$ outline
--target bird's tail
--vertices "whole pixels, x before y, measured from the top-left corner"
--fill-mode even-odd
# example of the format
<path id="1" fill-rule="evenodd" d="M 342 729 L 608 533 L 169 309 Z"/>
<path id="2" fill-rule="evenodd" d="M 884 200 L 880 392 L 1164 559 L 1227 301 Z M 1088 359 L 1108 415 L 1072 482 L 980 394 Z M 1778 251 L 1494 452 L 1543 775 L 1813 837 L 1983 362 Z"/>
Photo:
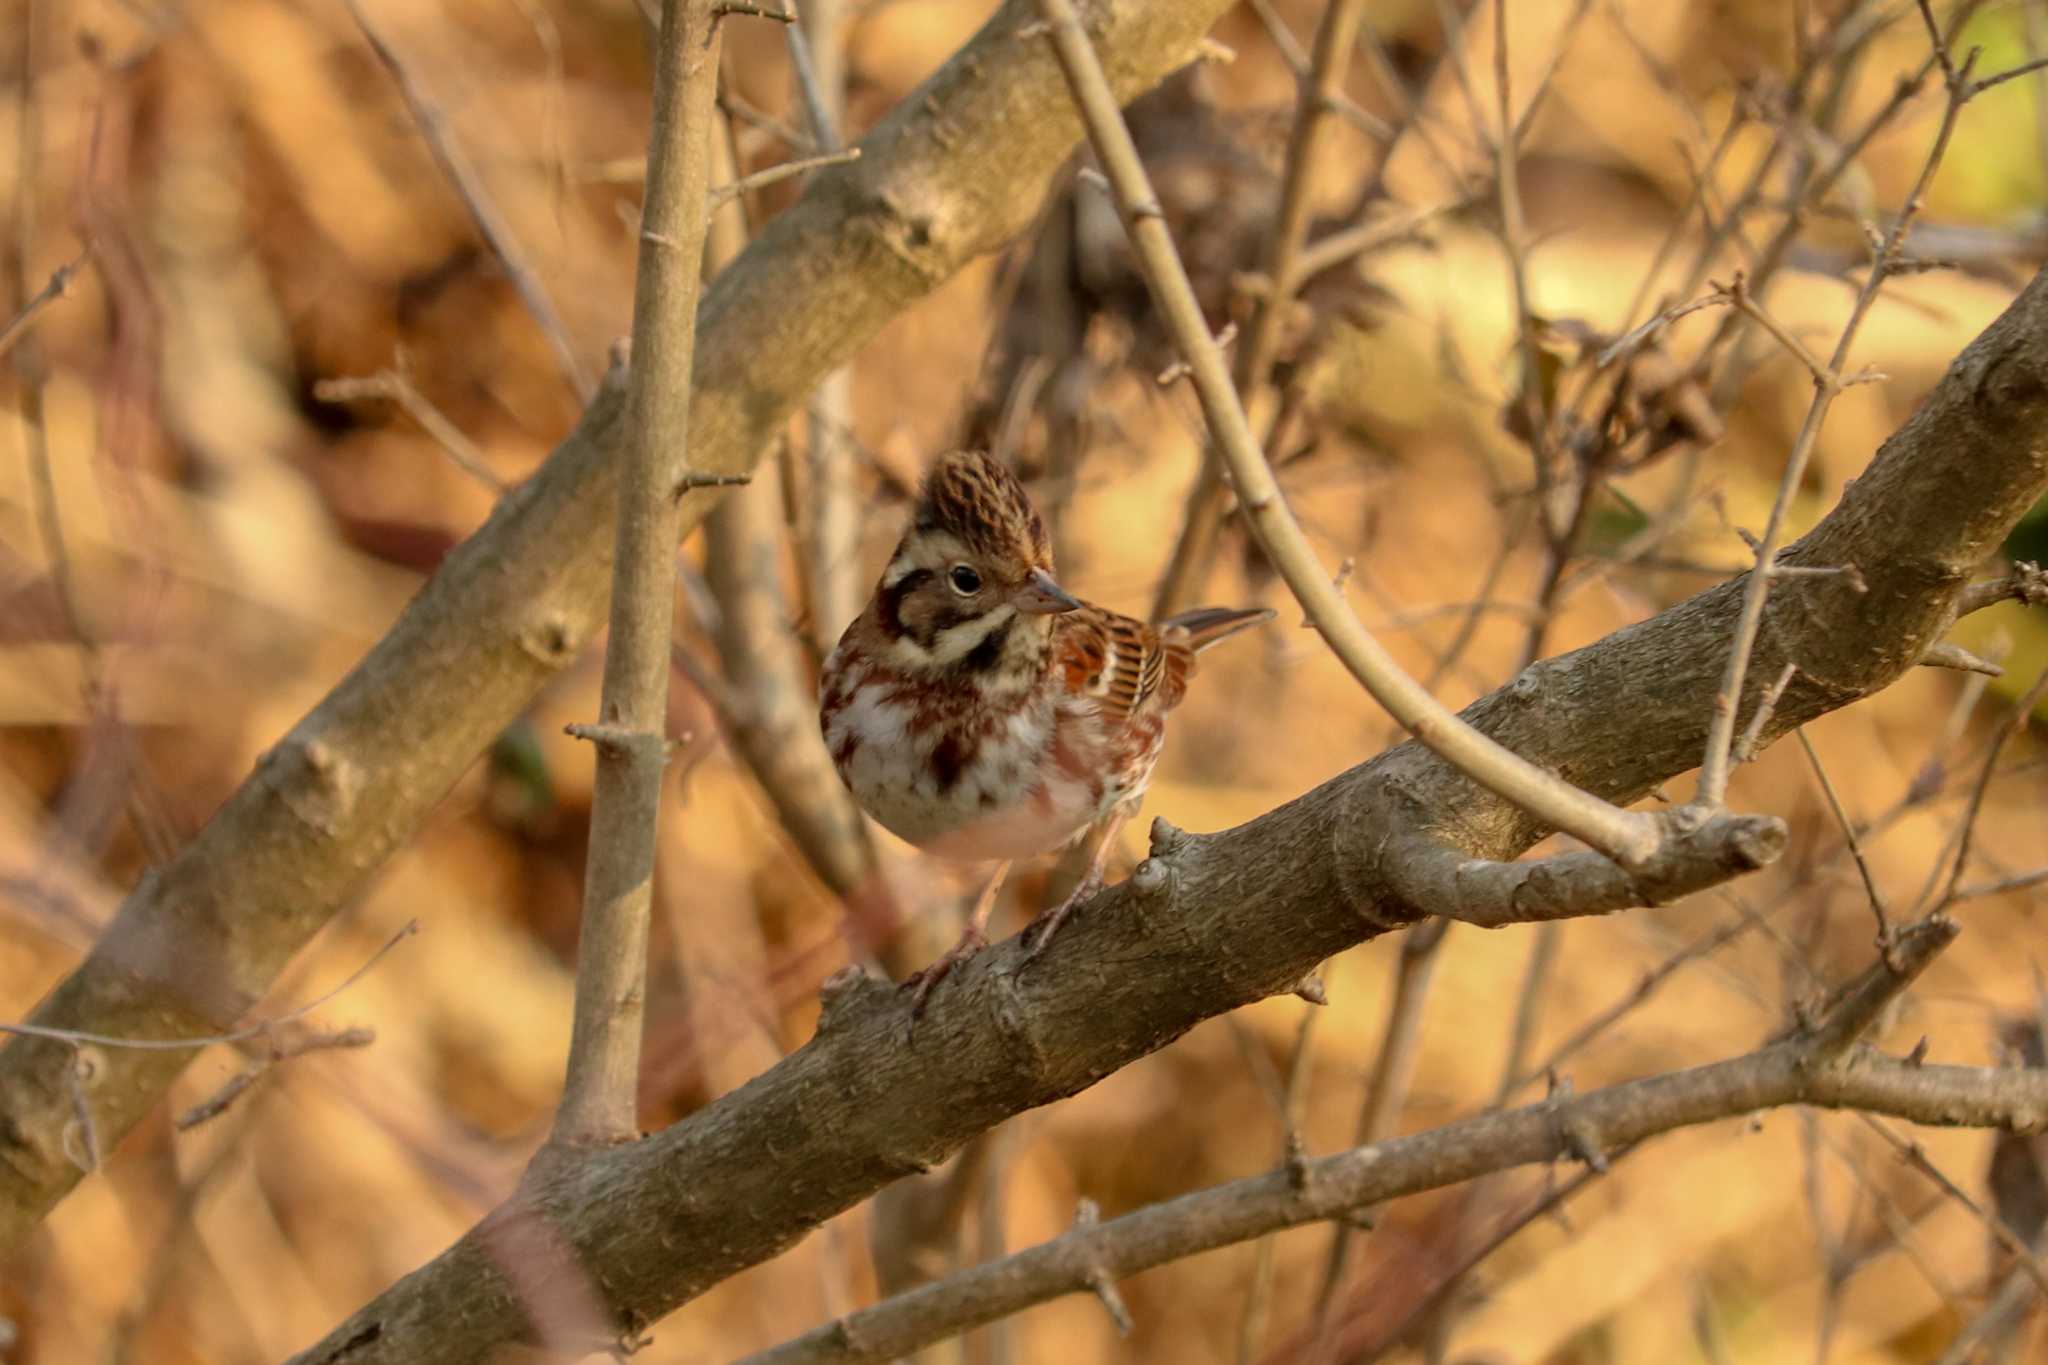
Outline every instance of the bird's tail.
<path id="1" fill-rule="evenodd" d="M 1196 654 L 1240 631 L 1272 619 L 1276 613 L 1270 608 L 1241 608 L 1206 607 L 1193 609 L 1170 616 L 1159 623 L 1162 632 L 1184 633 L 1189 646 Z"/>

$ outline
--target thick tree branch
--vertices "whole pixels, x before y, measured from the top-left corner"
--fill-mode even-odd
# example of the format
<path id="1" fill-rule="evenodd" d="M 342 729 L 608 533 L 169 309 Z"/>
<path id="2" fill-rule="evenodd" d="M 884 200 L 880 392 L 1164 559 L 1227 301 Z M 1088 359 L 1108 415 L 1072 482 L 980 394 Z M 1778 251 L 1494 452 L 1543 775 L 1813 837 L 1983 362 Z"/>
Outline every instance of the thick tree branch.
<path id="1" fill-rule="evenodd" d="M 1045 952 L 1027 962 L 1015 938 L 964 963 L 904 1046 L 907 999 L 852 971 L 830 981 L 818 1036 L 773 1069 L 670 1129 L 555 1174 L 349 1320 L 302 1361 L 473 1360 L 525 1330 L 520 1300 L 493 1251 L 511 1228 L 539 1225 L 603 1287 L 622 1325 L 642 1324 L 777 1251 L 899 1176 L 928 1167 L 1004 1118 L 1081 1090 L 1215 1014 L 1291 988 L 1328 955 L 1435 910 L 1401 895 L 1386 871 L 1391 840 L 1421 834 L 1477 858 L 1509 860 L 1549 832 L 1520 808 L 1480 787 L 1419 744 L 1408 743 L 1243 826 L 1204 838 L 1156 825 L 1152 856 L 1131 878 L 1080 908 Z M 1829 575 L 1791 576 L 1772 594 L 1759 637 L 1755 689 L 1795 658 L 1801 665 L 1760 737 L 1764 742 L 1903 677 L 1947 623 L 1968 579 L 2048 485 L 2048 275 L 2041 276 L 1972 344 L 1821 525 L 1786 552 L 1791 565 L 1863 565 L 1864 593 Z M 1462 713 L 1468 723 L 1602 799 L 1630 802 L 1697 762 L 1743 592 L 1738 578 L 1571 654 L 1541 662 Z M 1999 1105 L 2007 1081 L 1859 1065 L 1830 1080 L 1762 1073 L 1788 1100 L 1894 1107 L 1923 1102 L 1952 1121 L 2041 1121 Z M 1726 1113 L 1723 1093 L 1693 1073 L 1641 1083 L 1666 1117 Z M 1552 1136 L 1511 1128 L 1507 1114 L 1476 1121 L 1463 1135 L 1503 1144 L 1488 1160 L 1539 1161 L 1559 1150 Z M 1626 1108 L 1587 1115 L 1602 1143 L 1624 1140 Z M 1352 1203 L 1385 1197 L 1362 1185 Z"/>
<path id="2" fill-rule="evenodd" d="M 136 888 L 88 959 L 36 1008 L 34 1024 L 158 1040 L 219 1034 L 262 996 L 285 964 L 413 831 L 473 760 L 555 672 L 579 653 L 605 615 L 624 386 L 615 374 L 541 472 L 499 503 L 487 524 L 452 553 L 378 646 L 284 738 L 184 851 Z M 823 171 L 708 290 L 700 311 L 691 428 L 696 468 L 721 474 L 743 471 L 816 383 L 904 308 L 1032 223 L 1051 177 L 1080 137 L 1056 66 L 1041 43 L 1018 41 L 1033 15 L 1027 0 L 1012 0 L 959 53 L 863 140 L 860 161 Z M 67 1046 L 20 1038 L 0 1051 L 0 1247 L 13 1246 L 82 1175 L 65 1154 L 65 1129 L 74 1122 Z M 1185 61 L 1227 0 L 1100 0 L 1098 33 L 1121 96 L 1133 96 Z M 121 1050 L 96 1077 L 89 1097 L 96 1129 L 112 1144 L 155 1105 L 192 1053 Z M 693 529 L 714 496 L 694 493 L 685 502 L 682 531 Z"/>

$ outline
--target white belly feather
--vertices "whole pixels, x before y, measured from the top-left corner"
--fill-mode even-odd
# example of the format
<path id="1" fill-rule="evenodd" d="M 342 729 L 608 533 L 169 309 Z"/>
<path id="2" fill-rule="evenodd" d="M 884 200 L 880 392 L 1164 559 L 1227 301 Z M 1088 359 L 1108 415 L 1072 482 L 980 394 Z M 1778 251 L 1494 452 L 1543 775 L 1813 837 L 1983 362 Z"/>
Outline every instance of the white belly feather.
<path id="1" fill-rule="evenodd" d="M 899 699 L 895 681 L 874 679 L 866 666 L 851 664 L 840 684 L 848 700 L 827 717 L 825 740 L 834 755 L 848 755 L 839 772 L 865 811 L 898 837 L 938 856 L 967 860 L 1029 857 L 1067 843 L 1101 815 L 1102 798 L 1087 781 L 1069 774 L 1053 757 L 1057 727 L 1076 718 L 1058 716 L 1051 696 L 1032 699 L 1002 717 L 974 741 L 972 753 L 951 783 L 944 782 L 932 758 L 945 733 L 941 727 L 913 727 L 911 706 Z"/>

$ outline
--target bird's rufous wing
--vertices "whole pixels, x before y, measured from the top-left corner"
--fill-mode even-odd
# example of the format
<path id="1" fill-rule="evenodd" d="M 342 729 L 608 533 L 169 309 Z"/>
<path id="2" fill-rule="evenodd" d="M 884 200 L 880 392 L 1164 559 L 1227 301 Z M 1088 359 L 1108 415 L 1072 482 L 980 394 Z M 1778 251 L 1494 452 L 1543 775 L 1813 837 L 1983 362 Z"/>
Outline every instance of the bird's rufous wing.
<path id="1" fill-rule="evenodd" d="M 1148 707 L 1169 710 L 1181 700 L 1193 661 L 1192 647 L 1177 633 L 1168 635 L 1139 620 L 1093 607 L 1086 607 L 1059 617 L 1058 657 L 1068 695 L 1093 698 L 1112 718 L 1129 719 Z"/>

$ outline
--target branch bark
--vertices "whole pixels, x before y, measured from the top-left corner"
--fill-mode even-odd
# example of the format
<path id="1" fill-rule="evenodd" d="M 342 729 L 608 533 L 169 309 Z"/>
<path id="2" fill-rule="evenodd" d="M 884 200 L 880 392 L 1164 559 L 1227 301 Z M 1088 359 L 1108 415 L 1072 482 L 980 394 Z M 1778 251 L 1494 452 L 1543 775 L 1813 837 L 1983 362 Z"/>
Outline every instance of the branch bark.
<path id="1" fill-rule="evenodd" d="M 1073 1094 L 1218 1013 L 1291 988 L 1328 955 L 1434 911 L 1404 896 L 1386 865 L 1392 843 L 1416 835 L 1496 862 L 1517 856 L 1547 832 L 1534 818 L 1411 741 L 1236 829 L 1200 837 L 1155 824 L 1152 856 L 1131 878 L 1080 908 L 1047 951 L 1027 962 L 1015 938 L 964 963 L 904 1045 L 908 1003 L 888 986 L 850 971 L 830 981 L 817 1037 L 773 1069 L 668 1130 L 556 1173 L 343 1324 L 301 1362 L 479 1359 L 525 1332 L 519 1296 L 491 1250 L 510 1228 L 536 1225 L 602 1285 L 622 1326 L 639 1326 L 789 1245 L 814 1226 L 1017 1112 Z M 1862 594 L 1831 573 L 1789 576 L 1769 600 L 1752 686 L 1799 662 L 1761 738 L 1766 741 L 1879 690 L 1907 673 L 1947 623 L 1972 573 L 2048 485 L 2048 274 L 2042 275 L 1971 345 L 1826 519 L 1785 554 L 1790 565 L 1863 567 Z M 1575 652 L 1536 664 L 1462 713 L 1464 720 L 1536 764 L 1607 800 L 1629 803 L 1697 762 L 1744 590 L 1740 577 Z M 1854 1068 L 1856 1103 L 1886 1108 L 1881 1092 L 1925 1087 L 1925 1076 Z M 1697 1072 L 1643 1084 L 1686 1089 Z M 1514 1116 L 1492 1116 L 1468 1133 L 1484 1136 Z M 1552 1147 L 1531 1144 L 1524 1160 L 1542 1160 Z"/>
<path id="2" fill-rule="evenodd" d="M 572 1145 L 629 1140 L 638 1135 L 637 1099 L 656 835 L 667 752 L 666 723 L 678 545 L 689 466 L 690 386 L 709 201 L 711 148 L 721 31 L 711 0 L 665 0 L 656 47 L 652 132 L 640 231 L 624 458 L 619 495 L 609 628 L 598 726 L 572 728 L 593 738 L 597 750 L 590 843 L 579 939 L 574 1017 L 565 1083 L 550 1142 Z"/>
<path id="3" fill-rule="evenodd" d="M 455 550 L 374 650 L 274 748 L 179 857 L 137 886 L 87 960 L 35 1009 L 34 1024 L 155 1040 L 220 1034 L 263 995 L 284 965 L 414 832 L 473 759 L 592 636 L 606 609 L 624 378 L 615 370 L 573 431 L 536 476 L 499 503 L 486 525 Z M 710 474 L 743 472 L 816 383 L 904 308 L 1033 223 L 1051 177 L 1081 134 L 1050 54 L 1017 34 L 1034 17 L 1026 0 L 1010 0 L 970 43 L 863 140 L 861 160 L 822 172 L 709 289 L 700 308 L 691 424 L 696 468 Z M 16 1245 L 83 1174 L 65 1154 L 65 1130 L 74 1123 L 69 1048 L 49 1040 L 19 1039 L 0 1051 L 0 1249 Z M 1228 0 L 1103 0 L 1094 8 L 1119 94 L 1132 97 L 1184 62 Z M 111 1051 L 88 1094 L 94 1127 L 111 1145 L 157 1103 L 192 1051 Z M 685 499 L 681 531 L 692 530 L 716 497 L 700 491 Z"/>
<path id="4" fill-rule="evenodd" d="M 1608 1156 L 1665 1132 L 1790 1104 L 1879 1112 L 1929 1125 L 2002 1127 L 2029 1132 L 2048 1124 L 2048 1076 L 2008 1069 L 1916 1065 L 1866 1049 L 1838 1062 L 1835 1037 L 1869 1024 L 1874 1012 L 1858 1008 L 1865 998 L 1892 1000 L 1956 934 L 1954 922 L 1934 918 L 1901 937 L 1902 971 L 1881 958 L 1845 993 L 1845 1003 L 1816 1029 L 1726 1061 L 1480 1116 L 1164 1201 L 913 1290 L 744 1359 L 742 1365 L 841 1365 L 888 1360 L 1064 1294 L 1095 1291 L 1098 1285 L 1174 1260 L 1526 1164 L 1576 1160 L 1604 1172 Z"/>

